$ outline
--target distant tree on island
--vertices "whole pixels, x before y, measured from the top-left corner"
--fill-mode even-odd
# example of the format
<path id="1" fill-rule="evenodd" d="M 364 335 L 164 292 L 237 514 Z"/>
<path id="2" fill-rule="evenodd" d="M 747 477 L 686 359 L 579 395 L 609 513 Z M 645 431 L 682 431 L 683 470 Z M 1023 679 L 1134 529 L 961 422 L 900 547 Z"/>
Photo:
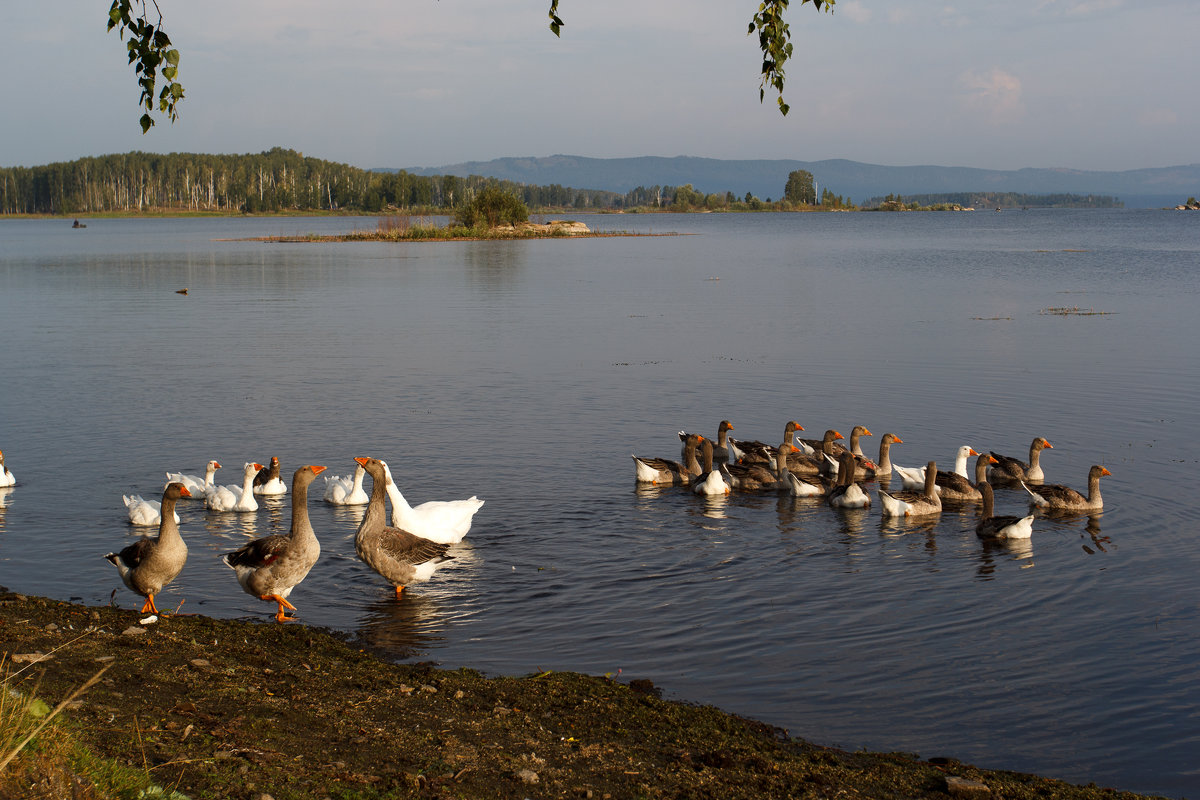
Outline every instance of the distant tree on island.
<path id="1" fill-rule="evenodd" d="M 491 228 L 506 224 L 515 225 L 527 221 L 529 214 L 527 207 L 516 194 L 494 185 L 486 187 L 475 195 L 470 202 L 460 207 L 455 217 L 457 222 L 464 227 L 473 228 L 482 225 Z"/>
<path id="2" fill-rule="evenodd" d="M 797 170 L 789 173 L 784 192 L 784 199 L 793 204 L 815 205 L 817 200 L 815 183 L 813 174 L 806 170 Z"/>

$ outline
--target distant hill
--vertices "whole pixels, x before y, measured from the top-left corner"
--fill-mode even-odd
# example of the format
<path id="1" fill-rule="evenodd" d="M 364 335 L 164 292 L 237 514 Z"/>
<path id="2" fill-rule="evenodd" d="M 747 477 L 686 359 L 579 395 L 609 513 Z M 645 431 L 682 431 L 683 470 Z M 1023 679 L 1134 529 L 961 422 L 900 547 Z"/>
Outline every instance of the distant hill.
<path id="1" fill-rule="evenodd" d="M 1008 171 L 958 167 L 926 166 L 891 167 L 839 159 L 809 162 L 796 160 L 726 160 L 681 156 L 602 159 L 565 155 L 542 157 L 514 157 L 425 168 L 404 168 L 409 174 L 493 177 L 525 184 L 565 186 L 625 193 L 639 186 L 680 186 L 689 183 L 702 193 L 731 192 L 740 198 L 749 192 L 763 200 L 781 198 L 789 171 L 806 170 L 813 174 L 819 191 L 827 188 L 856 202 L 886 194 L 918 195 L 985 191 L 1033 194 L 1099 194 L 1116 196 L 1128 208 L 1174 206 L 1193 196 L 1200 196 L 1200 164 L 1110 172 L 1047 168 L 1029 168 Z"/>

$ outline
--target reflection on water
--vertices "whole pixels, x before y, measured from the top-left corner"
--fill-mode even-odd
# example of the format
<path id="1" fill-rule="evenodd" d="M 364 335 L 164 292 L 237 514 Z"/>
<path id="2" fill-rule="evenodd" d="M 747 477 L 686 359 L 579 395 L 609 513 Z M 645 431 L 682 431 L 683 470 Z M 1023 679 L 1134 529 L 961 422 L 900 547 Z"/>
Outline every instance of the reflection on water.
<path id="1" fill-rule="evenodd" d="M 537 667 L 644 675 L 685 700 L 715 704 L 833 745 L 952 755 L 975 763 L 1175 795 L 1195 794 L 1200 647 L 1200 551 L 1190 545 L 1200 512 L 1171 494 L 1193 480 L 1193 465 L 1173 458 L 1200 447 L 1200 377 L 1193 351 L 1199 337 L 1200 249 L 1192 216 L 1165 212 L 1032 212 L 1008 215 L 655 215 L 652 228 L 699 235 L 569 241 L 282 247 L 217 239 L 375 227 L 374 220 L 95 220 L 83 240 L 51 219 L 0 224 L 0 327 L 5 335 L 2 446 L 23 484 L 0 498 L 0 583 L 28 592 L 104 604 L 115 586 L 124 608 L 133 600 L 101 555 L 132 534 L 115 486 L 157 497 L 165 470 L 278 452 L 286 473 L 306 462 L 352 471 L 354 456 L 380 452 L 415 478 L 413 503 L 478 495 L 487 501 L 454 561 L 396 602 L 388 585 L 357 559 L 352 541 L 364 508 L 331 506 L 310 492 L 309 512 L 323 556 L 292 597 L 303 623 L 360 634 L 381 652 L 515 675 Z M 630 487 L 630 452 L 677 454 L 679 430 L 712 430 L 726 417 L 746 439 L 774 441 L 789 418 L 814 431 L 863 424 L 904 438 L 892 454 L 908 465 L 944 458 L 962 444 L 1018 454 L 1036 434 L 1055 442 L 1041 461 L 1056 482 L 1106 463 L 1105 513 L 1067 519 L 1039 512 L 1032 541 L 995 546 L 975 536 L 978 506 L 947 507 L 931 520 L 883 520 L 879 509 L 833 510 L 823 500 L 744 494 L 702 499 L 682 488 Z M 290 529 L 290 497 L 262 498 L 255 514 L 210 514 L 199 500 L 178 505 L 191 557 L 167 598 L 216 617 L 265 617 L 271 609 L 243 592 L 219 557 L 252 539 Z M 1067 292 L 1112 315 L 1041 315 Z M 998 488 L 996 514 L 1028 514 L 1027 496 Z M 629 218 L 595 217 L 590 226 L 629 228 Z M 64 498 L 62 475 L 89 476 Z M 1064 721 L 1089 735 L 1063 743 Z M 996 681 L 997 662 L 1015 679 Z"/>

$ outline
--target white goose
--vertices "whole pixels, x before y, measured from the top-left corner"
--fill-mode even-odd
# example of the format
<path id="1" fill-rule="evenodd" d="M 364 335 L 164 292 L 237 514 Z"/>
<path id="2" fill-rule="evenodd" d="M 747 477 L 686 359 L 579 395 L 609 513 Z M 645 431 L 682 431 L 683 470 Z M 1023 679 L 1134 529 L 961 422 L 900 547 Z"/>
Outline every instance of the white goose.
<path id="1" fill-rule="evenodd" d="M 352 476 L 325 476 L 325 482 L 324 501 L 334 505 L 361 505 L 369 503 L 370 498 L 363 488 L 363 482 L 366 475 L 366 470 L 362 465 L 358 465 Z"/>
<path id="2" fill-rule="evenodd" d="M 386 462 L 381 461 L 386 479 L 386 490 L 392 505 L 391 525 L 414 535 L 438 543 L 455 543 L 461 541 L 469 531 L 473 517 L 485 502 L 474 496 L 464 500 L 444 501 L 429 501 L 414 507 L 408 503 L 396 485 Z"/>
<path id="3" fill-rule="evenodd" d="M 210 460 L 206 465 L 204 478 L 195 475 L 179 473 L 166 473 L 167 483 L 178 482 L 188 489 L 191 496 L 198 499 L 204 495 L 215 486 L 214 481 L 215 471 L 223 466 L 218 461 Z"/>
<path id="4" fill-rule="evenodd" d="M 0 487 L 10 487 L 15 485 L 15 477 L 5 464 L 4 459 L 3 451 L 0 451 Z"/>
<path id="5" fill-rule="evenodd" d="M 926 467 L 912 468 L 902 467 L 893 463 L 893 475 L 897 475 L 901 478 L 903 489 L 908 490 L 919 490 L 923 488 L 925 483 L 925 473 Z M 968 445 L 963 445 L 956 450 L 954 473 L 969 479 L 967 471 L 967 461 L 970 456 L 980 454 Z"/>
<path id="6" fill-rule="evenodd" d="M 258 472 L 263 469 L 263 465 L 253 462 L 247 462 L 244 466 L 244 478 L 242 486 L 230 485 L 214 487 L 206 493 L 205 501 L 207 509 L 224 512 L 228 511 L 247 512 L 253 512 L 259 508 L 253 492 L 253 481 Z"/>
<path id="7" fill-rule="evenodd" d="M 161 521 L 161 501 L 145 500 L 139 495 L 123 495 L 123 500 L 128 512 L 129 522 L 134 525 L 151 526 L 158 526 Z M 181 521 L 177 512 L 173 512 L 176 525 Z"/>

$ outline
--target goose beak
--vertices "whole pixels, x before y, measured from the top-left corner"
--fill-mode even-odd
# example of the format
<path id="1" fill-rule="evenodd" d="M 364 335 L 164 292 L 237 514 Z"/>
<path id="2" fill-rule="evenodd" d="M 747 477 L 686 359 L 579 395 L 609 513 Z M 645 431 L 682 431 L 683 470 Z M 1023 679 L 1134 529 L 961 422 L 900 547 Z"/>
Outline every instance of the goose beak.
<path id="1" fill-rule="evenodd" d="M 1107 468 L 1102 467 L 1101 470 L 1101 475 L 1108 476 L 1112 474 Z"/>
<path id="2" fill-rule="evenodd" d="M 999 463 L 998 459 L 997 459 L 993 456 L 989 455 L 989 459 L 988 463 L 992 464 L 996 464 Z"/>
<path id="3" fill-rule="evenodd" d="M 976 456 L 981 455 L 973 448 L 969 448 L 969 455 Z"/>
<path id="4" fill-rule="evenodd" d="M 181 486 L 181 496 L 186 497 L 192 497 L 191 492 L 185 486 Z"/>
<path id="5" fill-rule="evenodd" d="M 369 459 L 365 457 L 355 457 L 354 460 L 359 464 L 365 467 Z"/>
<path id="6" fill-rule="evenodd" d="M 314 475 L 318 475 L 322 472 L 326 470 L 325 466 L 314 465 L 310 465 L 308 468 L 312 471 Z"/>

